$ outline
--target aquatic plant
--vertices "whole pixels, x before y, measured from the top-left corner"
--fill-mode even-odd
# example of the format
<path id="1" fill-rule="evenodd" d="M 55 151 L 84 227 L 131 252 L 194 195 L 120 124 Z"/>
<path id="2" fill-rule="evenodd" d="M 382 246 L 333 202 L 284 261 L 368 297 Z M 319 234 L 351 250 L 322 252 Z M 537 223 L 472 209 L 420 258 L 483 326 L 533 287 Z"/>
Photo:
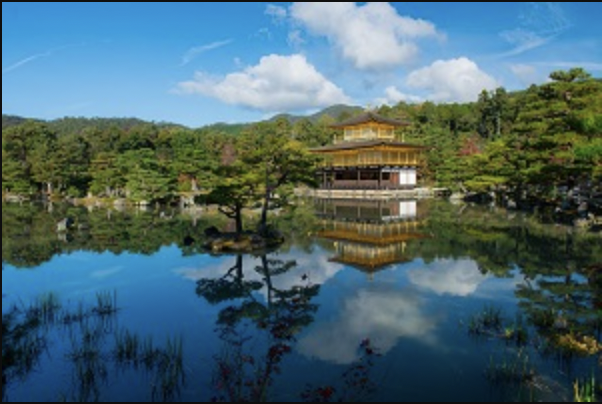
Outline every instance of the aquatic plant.
<path id="1" fill-rule="evenodd" d="M 61 306 L 58 296 L 51 292 L 39 296 L 29 308 L 26 312 L 27 316 L 33 319 L 36 319 L 46 324 L 53 324 L 57 319 Z"/>
<path id="2" fill-rule="evenodd" d="M 518 346 L 525 346 L 529 341 L 529 333 L 526 325 L 525 325 L 523 317 L 519 314 L 518 314 L 513 324 L 508 326 L 504 327 L 503 333 L 503 337 L 506 341 L 513 342 Z"/>
<path id="3" fill-rule="evenodd" d="M 602 345 L 593 337 L 580 335 L 572 333 L 558 336 L 554 342 L 557 348 L 561 350 L 562 353 L 566 355 L 593 356 L 602 352 Z"/>
<path id="4" fill-rule="evenodd" d="M 502 310 L 493 306 L 486 306 L 483 310 L 475 315 L 469 320 L 468 327 L 469 333 L 472 335 L 496 335 L 502 332 L 503 317 L 502 316 Z"/>
<path id="5" fill-rule="evenodd" d="M 487 380 L 496 385 L 503 384 L 523 384 L 533 382 L 535 375 L 535 370 L 530 360 L 529 356 L 524 349 L 519 349 L 515 355 L 511 356 L 505 355 L 499 360 L 495 360 L 492 355 L 490 362 L 490 365 L 485 374 Z"/>
<path id="6" fill-rule="evenodd" d="M 574 402 L 597 402 L 596 387 L 596 382 L 595 377 L 592 376 L 591 378 L 584 381 L 579 381 L 579 380 L 574 383 Z"/>
<path id="7" fill-rule="evenodd" d="M 93 312 L 100 316 L 109 316 L 115 314 L 117 311 L 117 294 L 114 290 L 113 293 L 109 292 L 98 292 L 96 295 L 96 305 L 93 309 Z"/>

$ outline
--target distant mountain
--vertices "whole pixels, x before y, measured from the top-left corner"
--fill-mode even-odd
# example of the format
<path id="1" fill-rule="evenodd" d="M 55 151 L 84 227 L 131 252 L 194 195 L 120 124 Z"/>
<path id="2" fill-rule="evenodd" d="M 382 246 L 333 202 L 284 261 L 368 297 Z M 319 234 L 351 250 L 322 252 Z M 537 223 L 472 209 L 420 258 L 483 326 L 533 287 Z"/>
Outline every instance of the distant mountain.
<path id="1" fill-rule="evenodd" d="M 222 123 L 217 123 L 208 125 L 201 128 L 204 129 L 221 132 L 232 135 L 238 135 L 242 133 L 247 127 L 251 125 L 250 123 L 246 123 L 232 124 L 226 123 L 220 122 Z"/>
<path id="2" fill-rule="evenodd" d="M 21 124 L 29 120 L 29 119 L 23 117 L 11 115 L 7 115 L 3 114 L 2 117 L 2 129 L 4 129 L 12 126 L 16 126 Z"/>
<path id="3" fill-rule="evenodd" d="M 328 116 L 339 122 L 344 119 L 360 113 L 364 111 L 363 108 L 356 106 L 351 106 L 339 104 L 327 108 L 312 115 L 305 116 L 286 114 L 278 114 L 269 120 L 286 119 L 293 124 L 303 119 L 307 119 L 314 123 L 318 122 L 323 116 Z"/>
<path id="4" fill-rule="evenodd" d="M 364 111 L 362 107 L 343 105 L 334 105 L 316 113 L 308 116 L 285 114 L 279 114 L 268 120 L 273 121 L 280 119 L 286 119 L 293 124 L 303 119 L 307 119 L 314 123 L 315 123 L 325 116 L 329 116 L 336 121 L 340 121 L 349 117 L 360 113 Z M 253 123 L 240 123 L 236 124 L 220 123 L 215 123 L 203 127 L 200 129 L 208 129 L 223 132 L 228 134 L 237 135 L 243 132 L 249 126 L 253 125 Z"/>
<path id="5" fill-rule="evenodd" d="M 34 120 L 46 123 L 52 130 L 59 134 L 72 133 L 80 133 L 89 129 L 95 129 L 102 130 L 110 128 L 115 128 L 127 130 L 137 126 L 152 125 L 163 127 L 185 128 L 185 126 L 166 122 L 150 122 L 135 118 L 96 118 L 67 117 L 49 121 L 36 119 Z M 330 117 L 336 121 L 340 121 L 363 112 L 363 108 L 355 106 L 341 105 L 334 105 L 316 113 L 308 116 L 304 116 L 287 114 L 282 114 L 272 117 L 270 121 L 276 120 L 282 118 L 289 120 L 293 124 L 303 119 L 307 119 L 314 123 L 326 116 Z M 240 134 L 244 129 L 254 123 L 240 123 L 236 124 L 220 123 L 215 123 L 203 127 L 200 129 L 209 129 L 235 135 Z M 31 119 L 18 116 L 2 114 L 2 129 L 21 124 Z"/>
<path id="6" fill-rule="evenodd" d="M 161 127 L 182 127 L 184 126 L 171 123 L 160 122 L 160 123 L 149 122 L 136 118 L 93 118 L 71 117 L 67 117 L 49 121 L 35 119 L 35 121 L 46 123 L 50 129 L 59 134 L 74 133 L 80 133 L 89 129 L 100 129 L 115 128 L 127 130 L 137 126 L 150 125 L 155 125 Z M 3 114 L 2 119 L 2 129 L 21 124 L 32 119 L 16 116 Z"/>
<path id="7" fill-rule="evenodd" d="M 348 118 L 361 113 L 365 110 L 364 108 L 357 106 L 340 105 L 335 105 L 327 108 L 309 117 L 308 119 L 317 121 L 323 116 L 327 115 L 333 118 L 338 121 L 341 121 Z"/>
<path id="8" fill-rule="evenodd" d="M 89 129 L 93 129 L 102 130 L 112 128 L 116 128 L 124 130 L 128 130 L 138 126 L 153 125 L 161 127 L 176 127 L 183 128 L 183 126 L 171 123 L 162 122 L 158 123 L 145 121 L 137 118 L 93 118 L 67 117 L 47 122 L 48 126 L 59 134 L 70 133 L 80 133 Z"/>

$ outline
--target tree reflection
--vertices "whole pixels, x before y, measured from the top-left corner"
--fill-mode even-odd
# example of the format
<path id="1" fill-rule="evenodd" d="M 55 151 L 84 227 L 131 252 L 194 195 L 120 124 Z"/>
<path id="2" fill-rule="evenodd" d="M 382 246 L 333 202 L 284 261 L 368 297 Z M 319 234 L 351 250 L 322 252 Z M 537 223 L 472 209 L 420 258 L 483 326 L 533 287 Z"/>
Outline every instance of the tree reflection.
<path id="1" fill-rule="evenodd" d="M 600 292 L 599 277 L 595 267 L 591 269 L 576 269 L 569 265 L 563 270 L 546 269 L 542 270 L 540 275 L 534 280 L 528 280 L 523 284 L 517 286 L 516 294 L 520 301 L 520 305 L 545 342 L 545 348 L 549 351 L 559 353 L 564 360 L 572 359 L 576 356 L 587 356 L 602 353 L 602 346 L 599 342 L 601 337 L 602 323 L 602 313 L 599 306 Z"/>
<path id="2" fill-rule="evenodd" d="M 56 255 L 80 251 L 121 254 L 126 252 L 147 255 L 153 254 L 163 247 L 177 244 L 187 256 L 202 251 L 202 230 L 211 226 L 224 226 L 224 221 L 220 216 L 207 214 L 199 218 L 180 214 L 173 217 L 160 212 L 122 211 L 124 212 L 102 209 L 89 211 L 84 208 L 65 205 L 56 205 L 50 210 L 34 205 L 26 205 L 2 204 L 2 251 L 3 263 L 19 268 L 34 268 L 50 260 Z M 57 224 L 68 217 L 72 225 L 64 231 L 59 231 Z"/>
<path id="3" fill-rule="evenodd" d="M 217 322 L 217 330 L 223 343 L 222 351 L 215 356 L 216 365 L 213 383 L 217 393 L 212 401 L 225 402 L 266 402 L 275 377 L 281 370 L 281 363 L 285 356 L 290 353 L 297 334 L 312 322 L 317 308 L 311 301 L 319 292 L 319 285 L 313 285 L 307 276 L 302 276 L 298 284 L 286 289 L 278 288 L 273 279 L 287 273 L 297 265 L 295 261 L 285 261 L 269 258 L 265 255 L 259 257 L 259 264 L 253 270 L 261 276 L 262 282 L 244 280 L 243 257 L 239 255 L 235 259 L 235 264 L 222 279 L 214 280 L 203 279 L 198 282 L 197 293 L 211 303 L 216 304 L 228 301 L 233 302 L 220 311 Z"/>

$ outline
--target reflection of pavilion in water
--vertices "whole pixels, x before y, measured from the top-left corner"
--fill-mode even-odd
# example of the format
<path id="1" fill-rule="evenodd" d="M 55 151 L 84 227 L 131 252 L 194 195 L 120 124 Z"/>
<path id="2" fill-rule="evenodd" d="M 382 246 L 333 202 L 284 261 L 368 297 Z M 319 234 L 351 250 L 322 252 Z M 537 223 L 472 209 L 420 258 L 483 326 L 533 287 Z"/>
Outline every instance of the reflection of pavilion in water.
<path id="1" fill-rule="evenodd" d="M 425 238 L 419 231 L 421 224 L 418 212 L 418 203 L 414 200 L 379 201 L 363 200 L 319 200 L 316 202 L 318 214 L 322 219 L 321 228 L 317 235 L 321 239 L 333 241 L 336 254 L 330 261 L 349 265 L 367 273 L 372 274 L 392 264 L 407 262 L 411 260 L 406 255 L 407 241 Z"/>

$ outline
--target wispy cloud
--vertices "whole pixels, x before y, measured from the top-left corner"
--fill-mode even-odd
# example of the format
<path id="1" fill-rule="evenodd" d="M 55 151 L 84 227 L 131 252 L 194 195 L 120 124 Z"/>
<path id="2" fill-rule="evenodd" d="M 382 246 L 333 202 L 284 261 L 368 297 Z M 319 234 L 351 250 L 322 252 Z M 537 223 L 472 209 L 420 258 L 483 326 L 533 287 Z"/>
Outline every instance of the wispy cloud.
<path id="1" fill-rule="evenodd" d="M 602 63 L 594 62 L 589 62 L 567 61 L 553 61 L 549 62 L 536 62 L 532 64 L 542 66 L 547 66 L 557 68 L 568 69 L 573 68 L 580 67 L 588 71 L 602 71 Z"/>
<path id="2" fill-rule="evenodd" d="M 514 47 L 512 49 L 499 55 L 499 57 L 507 57 L 516 56 L 548 44 L 561 34 L 570 28 L 572 24 L 558 2 L 526 2 L 524 6 L 525 8 L 519 16 L 519 25 L 517 28 L 500 33 L 500 36 L 506 41 Z"/>
<path id="3" fill-rule="evenodd" d="M 274 5 L 272 4 L 268 4 L 265 11 L 265 14 L 269 16 L 273 19 L 274 23 L 281 23 L 285 22 L 288 17 L 288 12 L 286 8 L 279 6 Z"/>
<path id="4" fill-rule="evenodd" d="M 537 69 L 533 65 L 523 64 L 514 64 L 509 66 L 510 70 L 517 78 L 521 82 L 523 86 L 528 86 L 535 83 L 539 82 L 543 82 L 545 79 Z"/>
<path id="5" fill-rule="evenodd" d="M 125 269 L 123 266 L 119 266 L 115 267 L 96 271 L 91 274 L 91 277 L 98 280 L 99 279 L 105 279 L 117 274 L 121 272 Z"/>
<path id="6" fill-rule="evenodd" d="M 296 30 L 296 29 L 290 31 L 287 38 L 287 43 L 288 41 L 289 46 L 296 48 L 300 48 L 304 45 L 306 41 L 303 37 L 301 30 Z"/>
<path id="7" fill-rule="evenodd" d="M 232 38 L 227 40 L 217 41 L 212 43 L 191 48 L 186 52 L 182 58 L 181 66 L 185 66 L 191 62 L 197 57 L 204 53 L 226 46 L 233 42 Z"/>
<path id="8" fill-rule="evenodd" d="M 261 27 L 253 36 L 262 40 L 272 41 L 271 40 L 273 39 L 273 35 L 270 29 L 266 27 Z"/>
<path id="9" fill-rule="evenodd" d="M 51 56 L 57 52 L 69 48 L 83 46 L 86 44 L 69 44 L 49 49 L 46 51 L 31 55 L 20 60 L 5 68 L 3 68 L 2 73 L 3 76 L 16 70 L 24 66 L 42 58 L 46 58 Z"/>

